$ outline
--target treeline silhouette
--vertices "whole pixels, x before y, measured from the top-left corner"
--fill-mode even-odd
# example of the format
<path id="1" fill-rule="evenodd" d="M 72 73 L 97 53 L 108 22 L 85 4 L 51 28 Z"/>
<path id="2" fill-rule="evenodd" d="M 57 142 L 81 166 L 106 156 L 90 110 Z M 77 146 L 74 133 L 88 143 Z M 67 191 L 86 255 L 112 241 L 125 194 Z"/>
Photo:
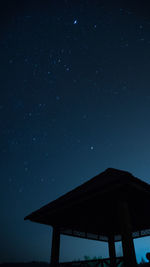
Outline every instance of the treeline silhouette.
<path id="1" fill-rule="evenodd" d="M 49 263 L 47 262 L 38 262 L 34 261 L 32 262 L 24 262 L 8 263 L 0 263 L 0 267 L 49 267 Z M 138 264 L 138 267 L 146 267 L 150 266 L 150 263 L 143 263 L 145 262 Z"/>

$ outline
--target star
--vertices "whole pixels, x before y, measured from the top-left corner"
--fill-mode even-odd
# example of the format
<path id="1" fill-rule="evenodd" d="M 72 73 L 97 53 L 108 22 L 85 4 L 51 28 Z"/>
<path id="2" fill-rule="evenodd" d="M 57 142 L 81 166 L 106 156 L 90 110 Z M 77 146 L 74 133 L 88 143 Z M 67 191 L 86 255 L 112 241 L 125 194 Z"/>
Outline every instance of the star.
<path id="1" fill-rule="evenodd" d="M 76 20 L 75 19 L 73 23 L 74 25 L 78 23 L 77 19 Z"/>

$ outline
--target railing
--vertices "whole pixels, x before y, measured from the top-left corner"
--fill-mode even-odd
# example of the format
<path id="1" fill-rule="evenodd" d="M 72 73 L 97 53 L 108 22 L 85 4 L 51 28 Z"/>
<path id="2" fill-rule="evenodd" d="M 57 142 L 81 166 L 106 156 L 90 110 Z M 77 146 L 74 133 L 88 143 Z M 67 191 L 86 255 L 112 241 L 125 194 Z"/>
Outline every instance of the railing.
<path id="1" fill-rule="evenodd" d="M 109 267 L 110 265 L 110 260 L 109 258 L 107 259 L 101 259 L 91 260 L 75 261 L 69 262 L 59 263 L 59 267 Z M 117 256 L 116 261 L 115 267 L 124 267 L 123 261 L 123 257 L 118 257 Z"/>

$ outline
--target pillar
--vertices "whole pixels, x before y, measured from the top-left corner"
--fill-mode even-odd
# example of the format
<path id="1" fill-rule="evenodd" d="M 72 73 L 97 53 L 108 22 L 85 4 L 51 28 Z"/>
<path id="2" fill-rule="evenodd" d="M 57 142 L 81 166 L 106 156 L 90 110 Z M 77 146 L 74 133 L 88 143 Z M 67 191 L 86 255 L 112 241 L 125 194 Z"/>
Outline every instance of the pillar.
<path id="1" fill-rule="evenodd" d="M 111 267 L 115 267 L 116 265 L 116 254 L 115 247 L 114 236 L 115 235 L 111 234 L 110 233 L 108 243 L 109 251 L 110 265 Z"/>
<path id="2" fill-rule="evenodd" d="M 122 201 L 120 204 L 120 209 L 119 214 L 121 227 L 122 243 L 123 252 L 124 260 L 124 266 L 127 267 L 133 267 L 137 266 L 135 251 L 132 235 L 132 227 L 131 222 L 128 205 L 126 201 Z"/>
<path id="3" fill-rule="evenodd" d="M 55 267 L 58 266 L 59 262 L 59 258 L 60 242 L 60 234 L 59 230 L 55 227 L 53 227 L 52 245 L 51 252 L 51 260 L 50 265 L 51 267 Z"/>

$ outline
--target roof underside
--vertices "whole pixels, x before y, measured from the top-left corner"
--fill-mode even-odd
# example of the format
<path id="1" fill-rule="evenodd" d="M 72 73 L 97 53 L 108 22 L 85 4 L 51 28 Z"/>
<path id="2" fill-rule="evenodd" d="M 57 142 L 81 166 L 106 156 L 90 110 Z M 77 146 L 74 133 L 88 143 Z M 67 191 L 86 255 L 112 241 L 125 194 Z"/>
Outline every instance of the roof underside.
<path id="1" fill-rule="evenodd" d="M 58 227 L 60 229 L 61 233 L 70 235 L 99 240 L 107 241 L 109 233 L 114 233 L 115 239 L 117 241 L 121 240 L 120 233 L 120 225 L 119 221 L 118 204 L 123 200 L 127 200 L 131 217 L 133 236 L 137 237 L 150 234 L 150 230 L 142 231 L 150 228 L 150 217 L 148 213 L 150 202 L 150 185 L 136 178 L 131 174 L 127 172 L 114 169 L 108 169 L 80 186 L 31 214 L 25 218 L 31 220 L 31 221 Z"/>

